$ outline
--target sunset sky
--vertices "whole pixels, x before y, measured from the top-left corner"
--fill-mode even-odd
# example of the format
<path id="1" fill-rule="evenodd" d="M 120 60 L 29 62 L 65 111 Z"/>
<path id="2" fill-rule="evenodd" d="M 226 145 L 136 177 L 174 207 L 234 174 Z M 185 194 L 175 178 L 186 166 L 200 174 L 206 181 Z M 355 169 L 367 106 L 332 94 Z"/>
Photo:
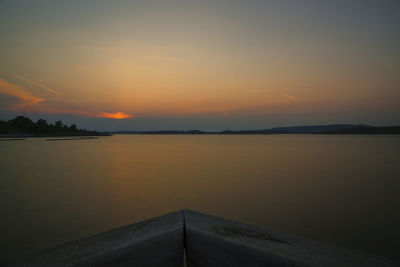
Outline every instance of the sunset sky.
<path id="1" fill-rule="evenodd" d="M 76 123 L 78 127 L 100 130 L 202 129 L 207 130 L 238 129 L 259 129 L 277 126 L 342 123 L 363 123 L 377 125 L 400 125 L 400 1 L 396 0 L 331 0 L 307 0 L 277 1 L 257 0 L 139 1 L 117 0 L 112 1 L 66 0 L 0 0 L 0 118 L 4 120 L 22 114 L 35 119 L 44 118 L 50 121 L 61 119 L 67 123 Z"/>

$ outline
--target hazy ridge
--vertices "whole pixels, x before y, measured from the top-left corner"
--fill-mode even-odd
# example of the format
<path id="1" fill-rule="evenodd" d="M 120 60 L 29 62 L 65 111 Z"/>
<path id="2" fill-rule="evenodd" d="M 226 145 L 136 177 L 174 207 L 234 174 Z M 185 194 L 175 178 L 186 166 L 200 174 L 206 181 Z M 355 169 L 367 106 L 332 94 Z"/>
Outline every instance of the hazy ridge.
<path id="1" fill-rule="evenodd" d="M 166 130 L 144 131 L 126 131 L 128 130 L 110 132 L 114 134 L 400 134 L 400 126 L 389 126 L 379 127 L 362 124 L 332 124 L 328 125 L 322 125 L 300 126 L 278 127 L 268 129 L 252 130 L 233 130 L 213 131 L 191 130 Z"/>

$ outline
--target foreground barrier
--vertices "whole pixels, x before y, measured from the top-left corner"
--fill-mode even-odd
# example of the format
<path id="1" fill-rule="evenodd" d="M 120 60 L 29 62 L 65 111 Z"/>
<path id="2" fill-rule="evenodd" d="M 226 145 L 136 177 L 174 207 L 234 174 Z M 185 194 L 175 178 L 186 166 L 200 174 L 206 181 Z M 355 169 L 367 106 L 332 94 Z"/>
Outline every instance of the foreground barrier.
<path id="1" fill-rule="evenodd" d="M 46 250 L 16 262 L 10 266 L 164 266 L 193 266 L 197 267 L 210 266 L 228 266 L 232 267 L 241 266 L 399 266 L 386 259 L 372 256 L 358 251 L 345 249 L 311 240 L 271 231 L 258 227 L 240 223 L 189 210 L 182 210 L 162 216 L 136 223 Z"/>

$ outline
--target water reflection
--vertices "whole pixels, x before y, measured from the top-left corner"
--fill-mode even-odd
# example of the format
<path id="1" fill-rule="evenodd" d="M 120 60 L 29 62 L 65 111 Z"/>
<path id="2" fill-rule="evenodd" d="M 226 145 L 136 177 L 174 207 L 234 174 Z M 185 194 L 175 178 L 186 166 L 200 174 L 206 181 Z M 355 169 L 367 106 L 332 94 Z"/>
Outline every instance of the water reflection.
<path id="1" fill-rule="evenodd" d="M 185 207 L 278 230 L 392 257 L 397 257 L 397 241 L 400 237 L 398 208 L 400 204 L 398 192 L 400 167 L 398 163 L 400 147 L 400 138 L 396 136 L 334 136 L 310 135 L 225 136 L 215 135 L 198 136 L 136 135 L 132 136 L 116 136 L 90 140 L 47 142 L 43 139 L 32 139 L 16 142 L 1 142 L 0 147 L 1 153 L 0 206 L 2 218 L 1 258 L 4 259 L 154 216 L 180 209 Z"/>

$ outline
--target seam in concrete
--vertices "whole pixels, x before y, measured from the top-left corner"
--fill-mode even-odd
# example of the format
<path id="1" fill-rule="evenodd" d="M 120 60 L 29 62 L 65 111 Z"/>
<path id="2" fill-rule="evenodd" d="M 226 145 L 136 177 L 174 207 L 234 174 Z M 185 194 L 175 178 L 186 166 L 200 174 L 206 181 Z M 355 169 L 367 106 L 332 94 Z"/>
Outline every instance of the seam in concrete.
<path id="1" fill-rule="evenodd" d="M 187 235 L 186 231 L 185 214 L 185 210 L 186 210 L 185 208 L 182 212 L 183 216 L 182 215 L 183 221 L 183 259 L 184 267 L 186 267 L 188 266 L 188 262 L 187 245 Z"/>

